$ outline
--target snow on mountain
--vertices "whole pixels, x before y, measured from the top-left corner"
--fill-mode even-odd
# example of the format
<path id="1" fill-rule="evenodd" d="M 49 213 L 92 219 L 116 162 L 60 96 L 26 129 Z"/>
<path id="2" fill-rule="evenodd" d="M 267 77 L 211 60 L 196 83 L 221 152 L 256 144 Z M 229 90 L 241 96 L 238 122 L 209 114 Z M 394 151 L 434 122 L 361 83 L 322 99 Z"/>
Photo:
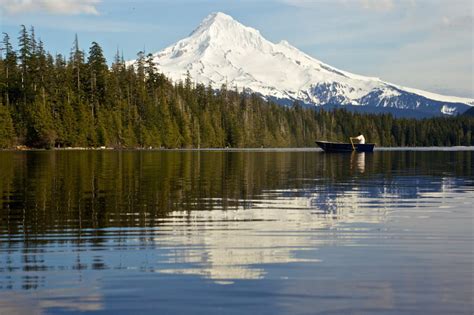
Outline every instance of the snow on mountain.
<path id="1" fill-rule="evenodd" d="M 399 86 L 385 82 L 377 78 L 353 74 L 330 66 L 302 52 L 285 41 L 275 44 L 265 39 L 258 30 L 243 25 L 228 15 L 219 12 L 210 15 L 186 38 L 154 54 L 153 59 L 157 69 L 175 81 L 184 79 L 188 71 L 194 81 L 219 89 L 224 83 L 230 88 L 235 87 L 260 94 L 274 100 L 299 101 L 309 105 L 327 105 L 338 106 L 343 105 L 412 110 L 420 111 L 430 115 L 443 114 L 454 115 L 465 111 L 474 104 L 474 100 L 464 98 L 445 96 Z"/>

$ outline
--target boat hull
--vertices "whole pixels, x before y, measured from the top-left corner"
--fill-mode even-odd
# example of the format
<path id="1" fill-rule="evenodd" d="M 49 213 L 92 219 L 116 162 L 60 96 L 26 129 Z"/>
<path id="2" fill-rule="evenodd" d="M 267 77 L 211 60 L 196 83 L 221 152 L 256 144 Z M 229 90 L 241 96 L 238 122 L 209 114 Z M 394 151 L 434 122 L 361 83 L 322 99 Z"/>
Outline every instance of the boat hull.
<path id="1" fill-rule="evenodd" d="M 354 144 L 354 146 L 350 143 L 340 143 L 336 142 L 320 141 L 316 141 L 316 144 L 325 151 L 328 152 L 350 152 L 354 151 L 359 152 L 373 152 L 373 151 L 375 144 L 371 143 L 363 144 Z"/>

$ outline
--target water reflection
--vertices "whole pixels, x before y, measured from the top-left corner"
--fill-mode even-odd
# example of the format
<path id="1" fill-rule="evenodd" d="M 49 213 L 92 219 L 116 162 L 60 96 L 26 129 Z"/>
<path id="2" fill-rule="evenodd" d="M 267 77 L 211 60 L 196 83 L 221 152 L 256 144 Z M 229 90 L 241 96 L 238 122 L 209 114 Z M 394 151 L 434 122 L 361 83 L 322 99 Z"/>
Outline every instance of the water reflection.
<path id="1" fill-rule="evenodd" d="M 361 173 L 364 173 L 365 171 L 365 152 L 359 152 L 353 151 L 351 154 L 351 167 L 355 169 Z"/>
<path id="2" fill-rule="evenodd" d="M 102 290 L 83 288 L 86 282 L 99 284 L 103 275 L 118 276 L 122 271 L 168 275 L 195 275 L 219 284 L 229 284 L 241 280 L 270 278 L 268 265 L 309 264 L 314 267 L 328 259 L 318 251 L 329 246 L 358 247 L 380 237 L 380 233 L 401 220 L 437 217 L 450 218 L 458 206 L 472 202 L 472 182 L 473 158 L 470 152 L 386 152 L 342 154 L 325 154 L 317 152 L 218 152 L 0 152 L 0 292 L 0 310 L 10 310 L 19 305 L 26 307 L 21 295 L 7 295 L 9 291 L 38 291 L 43 298 L 34 298 L 39 303 L 33 309 L 59 308 L 80 311 L 103 309 Z M 77 291 L 53 291 L 62 286 L 78 286 Z M 283 271 L 278 280 L 288 276 Z"/>
<path id="3" fill-rule="evenodd" d="M 181 268 L 162 269 L 157 271 L 168 273 L 184 273 L 197 274 L 224 283 L 228 283 L 232 280 L 245 279 L 261 279 L 265 274 L 265 270 L 260 266 L 272 263 L 315 262 L 319 260 L 299 258 L 295 255 L 295 251 L 310 250 L 319 242 L 313 240 L 311 229 L 325 228 L 326 223 L 316 221 L 312 224 L 303 226 L 300 220 L 312 220 L 311 213 L 299 210 L 277 209 L 270 214 L 264 209 L 241 210 L 231 211 L 194 211 L 190 214 L 179 212 L 171 213 L 174 220 L 170 223 L 176 227 L 172 236 L 168 237 L 157 237 L 154 241 L 162 246 L 169 246 L 175 248 L 170 256 L 164 261 L 172 266 L 181 266 Z M 188 221 L 192 224 L 180 225 L 183 221 Z"/>
<path id="4" fill-rule="evenodd" d="M 46 289 L 42 291 L 31 293 L 0 292 L 0 311 L 4 314 L 42 314 L 47 312 L 43 311 L 49 309 L 64 310 L 70 312 L 96 312 L 104 309 L 102 294 L 93 286 L 83 286 L 74 288 Z"/>

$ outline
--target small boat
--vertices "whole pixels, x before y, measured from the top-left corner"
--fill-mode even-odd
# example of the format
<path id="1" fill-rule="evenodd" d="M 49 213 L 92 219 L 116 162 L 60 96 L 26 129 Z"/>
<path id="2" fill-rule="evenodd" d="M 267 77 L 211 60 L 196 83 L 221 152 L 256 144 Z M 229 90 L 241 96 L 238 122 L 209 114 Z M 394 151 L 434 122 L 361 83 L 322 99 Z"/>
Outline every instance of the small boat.
<path id="1" fill-rule="evenodd" d="M 324 141 L 316 141 L 316 144 L 325 151 L 328 152 L 350 152 L 354 151 L 359 152 L 373 152 L 373 151 L 375 144 L 373 143 L 368 143 L 364 144 L 332 142 Z"/>

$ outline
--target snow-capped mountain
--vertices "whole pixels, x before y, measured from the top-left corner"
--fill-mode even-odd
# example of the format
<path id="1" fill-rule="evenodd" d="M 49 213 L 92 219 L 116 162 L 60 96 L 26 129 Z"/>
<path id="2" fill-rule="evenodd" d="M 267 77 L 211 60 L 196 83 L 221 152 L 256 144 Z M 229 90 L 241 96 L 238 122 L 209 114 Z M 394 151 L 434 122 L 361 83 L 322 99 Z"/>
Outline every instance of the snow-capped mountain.
<path id="1" fill-rule="evenodd" d="M 395 113 L 416 113 L 420 116 L 428 116 L 445 114 L 452 115 L 461 113 L 474 105 L 474 100 L 470 99 L 440 95 L 419 90 L 399 86 L 385 82 L 377 78 L 358 75 L 334 68 L 302 52 L 285 41 L 275 44 L 265 39 L 257 30 L 243 25 L 228 15 L 219 12 L 209 15 L 188 37 L 152 55 L 157 69 L 175 81 L 184 79 L 189 71 L 192 80 L 218 89 L 224 84 L 231 88 L 245 89 L 281 103 L 290 103 L 296 100 L 308 105 L 323 106 L 345 106 L 351 109 L 373 112 L 382 112 L 391 111 Z"/>

